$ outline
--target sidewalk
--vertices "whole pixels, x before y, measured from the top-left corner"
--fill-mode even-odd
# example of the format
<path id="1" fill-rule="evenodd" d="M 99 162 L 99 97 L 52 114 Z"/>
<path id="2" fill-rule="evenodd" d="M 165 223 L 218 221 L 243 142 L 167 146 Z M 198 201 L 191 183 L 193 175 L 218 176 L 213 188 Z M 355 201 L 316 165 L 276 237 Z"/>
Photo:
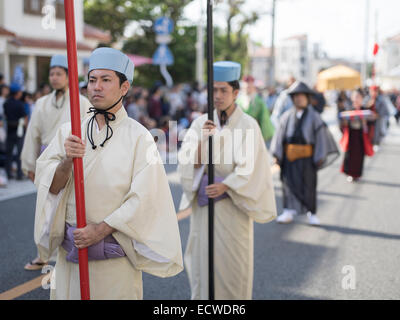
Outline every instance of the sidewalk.
<path id="1" fill-rule="evenodd" d="M 0 201 L 10 200 L 11 199 L 16 198 L 30 194 L 36 193 L 36 188 L 34 184 L 29 180 L 15 181 L 17 180 L 12 179 L 7 182 L 8 183 L 6 187 L 0 187 Z"/>

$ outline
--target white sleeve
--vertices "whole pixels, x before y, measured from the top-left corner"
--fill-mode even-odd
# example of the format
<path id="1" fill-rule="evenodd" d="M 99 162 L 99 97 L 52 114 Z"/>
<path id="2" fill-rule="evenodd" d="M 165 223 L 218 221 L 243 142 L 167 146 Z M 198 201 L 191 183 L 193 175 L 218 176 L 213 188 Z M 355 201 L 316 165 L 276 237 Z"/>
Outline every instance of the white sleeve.
<path id="1" fill-rule="evenodd" d="M 156 262 L 163 263 L 168 263 L 171 261 L 170 260 L 160 255 L 153 251 L 145 245 L 141 243 L 134 240 L 132 240 L 134 248 L 138 253 L 147 258 Z"/>
<path id="2" fill-rule="evenodd" d="M 45 222 L 40 237 L 39 244 L 44 247 L 47 248 L 49 243 L 49 238 L 51 226 L 52 226 L 55 214 L 63 194 L 65 189 L 63 189 L 56 195 L 49 192 L 47 196 L 46 201 L 44 206 L 45 216 Z"/>
<path id="3" fill-rule="evenodd" d="M 192 191 L 195 192 L 197 191 L 200 185 L 202 177 L 203 177 L 205 168 L 205 165 L 202 165 L 200 168 L 194 169 L 194 177 L 193 182 Z"/>

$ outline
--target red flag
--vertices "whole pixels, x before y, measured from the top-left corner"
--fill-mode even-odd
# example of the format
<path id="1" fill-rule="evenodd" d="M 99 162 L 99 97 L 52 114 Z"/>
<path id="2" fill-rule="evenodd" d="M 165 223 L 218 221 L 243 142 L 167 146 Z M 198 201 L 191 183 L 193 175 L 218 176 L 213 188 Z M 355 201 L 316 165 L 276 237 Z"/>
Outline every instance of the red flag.
<path id="1" fill-rule="evenodd" d="M 378 53 L 379 47 L 380 46 L 376 43 L 375 42 L 373 50 L 373 54 L 374 56 Z"/>

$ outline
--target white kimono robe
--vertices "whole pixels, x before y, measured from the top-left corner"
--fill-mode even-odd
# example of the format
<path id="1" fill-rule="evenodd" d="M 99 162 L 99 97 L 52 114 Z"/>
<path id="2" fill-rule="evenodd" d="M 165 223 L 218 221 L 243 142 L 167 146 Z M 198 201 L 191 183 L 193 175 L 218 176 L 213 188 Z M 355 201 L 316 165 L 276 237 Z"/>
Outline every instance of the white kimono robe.
<path id="1" fill-rule="evenodd" d="M 60 98 L 57 102 L 60 103 L 61 99 L 65 99 L 64 102 L 58 110 L 54 105 L 56 91 L 53 92 L 39 99 L 36 103 L 25 135 L 23 148 L 21 154 L 21 163 L 23 172 L 27 175 L 28 171 L 35 172 L 36 166 L 36 161 L 40 154 L 42 146 L 48 146 L 51 141 L 62 124 L 71 121 L 70 114 L 70 100 L 69 89 L 65 93 L 64 98 Z M 80 96 L 80 108 L 81 120 L 87 117 L 87 113 L 92 106 L 87 98 L 81 95 Z"/>
<path id="2" fill-rule="evenodd" d="M 252 299 L 253 269 L 253 221 L 264 223 L 271 221 L 276 217 L 276 207 L 269 155 L 264 143 L 260 128 L 255 120 L 237 106 L 223 129 L 220 128 L 217 114 L 214 110 L 214 120 L 219 130 L 214 136 L 213 160 L 215 173 L 215 177 L 224 177 L 223 183 L 229 187 L 227 193 L 229 197 L 215 202 L 214 229 L 214 277 L 215 299 Z M 200 207 L 197 202 L 197 197 L 200 179 L 208 167 L 204 165 L 199 169 L 195 169 L 193 164 L 197 162 L 197 150 L 201 129 L 207 118 L 207 114 L 195 119 L 184 139 L 179 155 L 179 163 L 178 168 L 184 193 L 180 205 L 180 211 L 192 206 L 189 237 L 184 260 L 190 283 L 192 299 L 208 299 L 208 206 Z M 202 153 L 202 159 L 208 159 L 207 149 L 208 141 Z M 228 139 L 230 135 L 235 137 L 232 141 Z M 219 140 L 223 136 L 228 138 Z M 238 134 L 238 138 L 233 135 Z"/>
<path id="3" fill-rule="evenodd" d="M 85 134 L 89 117 L 82 124 L 82 136 L 86 136 L 87 149 L 83 160 L 86 215 L 87 223 L 99 223 L 104 221 L 117 230 L 113 235 L 126 253 L 126 257 L 95 261 L 89 261 L 89 270 L 91 299 L 142 299 L 142 271 L 161 277 L 173 276 L 183 270 L 181 244 L 176 213 L 166 174 L 153 138 L 145 128 L 133 119 L 128 118 L 125 109 L 121 108 L 116 114 L 116 120 L 110 122 L 113 132 L 111 139 L 106 142 L 103 148 L 99 146 L 106 137 L 106 125 L 99 131 L 93 130 L 93 138 L 97 147 L 94 151 Z M 76 225 L 76 210 L 74 190 L 74 179 L 72 173 L 65 187 L 57 196 L 58 205 L 54 211 L 49 203 L 54 196 L 48 192 L 57 166 L 65 156 L 64 142 L 70 133 L 70 123 L 61 127 L 48 147 L 38 159 L 37 164 L 35 183 L 38 189 L 35 223 L 35 240 L 41 257 L 45 262 L 57 247 L 58 253 L 55 271 L 55 290 L 51 291 L 51 299 L 80 299 L 79 269 L 77 264 L 66 261 L 66 252 L 61 245 L 64 237 L 65 223 Z"/>

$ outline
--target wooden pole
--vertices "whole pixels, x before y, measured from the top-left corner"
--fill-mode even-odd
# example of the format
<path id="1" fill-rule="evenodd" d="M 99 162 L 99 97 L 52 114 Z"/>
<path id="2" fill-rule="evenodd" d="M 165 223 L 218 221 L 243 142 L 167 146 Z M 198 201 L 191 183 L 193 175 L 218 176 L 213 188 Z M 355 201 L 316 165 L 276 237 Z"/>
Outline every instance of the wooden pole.
<path id="1" fill-rule="evenodd" d="M 213 69 L 214 52 L 213 35 L 213 0 L 207 0 L 207 55 L 208 93 L 208 119 L 213 121 L 214 108 L 213 107 L 213 84 L 214 80 Z M 209 253 L 209 300 L 215 300 L 214 293 L 214 199 L 210 198 L 208 200 L 208 231 Z M 214 184 L 213 147 L 213 140 L 211 135 L 209 138 L 209 154 L 208 177 L 209 177 L 208 184 Z"/>
<path id="2" fill-rule="evenodd" d="M 72 134 L 80 138 L 81 138 L 81 123 L 80 114 L 79 91 L 78 79 L 77 56 L 77 48 L 75 30 L 74 5 L 73 0 L 64 0 L 65 12 L 65 17 L 68 59 L 68 67 L 69 83 L 70 99 L 71 121 Z M 83 163 L 82 158 L 73 158 L 74 172 L 75 194 L 76 204 L 77 228 L 83 228 L 86 226 L 85 207 L 84 186 Z M 83 249 L 79 249 L 79 268 L 80 276 L 81 300 L 90 300 L 89 276 L 88 263 L 88 253 L 87 248 Z"/>

